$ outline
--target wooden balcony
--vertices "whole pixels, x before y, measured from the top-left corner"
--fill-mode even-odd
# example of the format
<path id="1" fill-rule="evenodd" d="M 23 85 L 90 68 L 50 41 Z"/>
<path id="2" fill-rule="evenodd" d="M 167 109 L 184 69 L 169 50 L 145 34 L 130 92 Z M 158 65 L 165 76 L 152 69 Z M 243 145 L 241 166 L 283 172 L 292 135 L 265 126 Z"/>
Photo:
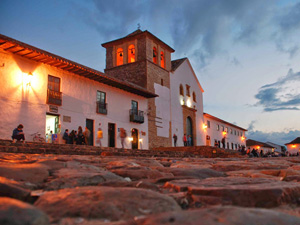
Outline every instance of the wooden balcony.
<path id="1" fill-rule="evenodd" d="M 130 109 L 129 113 L 130 115 L 130 122 L 140 123 L 144 123 L 144 113 L 143 111 Z"/>
<path id="2" fill-rule="evenodd" d="M 47 104 L 51 104 L 61 106 L 62 104 L 62 92 L 59 92 L 51 90 L 48 89 L 47 92 Z"/>
<path id="3" fill-rule="evenodd" d="M 107 103 L 100 102 L 96 102 L 96 113 L 104 114 L 107 115 Z"/>

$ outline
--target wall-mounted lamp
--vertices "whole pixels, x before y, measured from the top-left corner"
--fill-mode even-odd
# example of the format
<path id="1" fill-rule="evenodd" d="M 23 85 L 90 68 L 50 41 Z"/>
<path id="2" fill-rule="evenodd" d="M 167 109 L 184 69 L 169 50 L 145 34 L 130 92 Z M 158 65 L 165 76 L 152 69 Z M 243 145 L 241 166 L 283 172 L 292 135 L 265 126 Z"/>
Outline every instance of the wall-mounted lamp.
<path id="1" fill-rule="evenodd" d="M 33 75 L 30 71 L 27 75 L 27 80 L 26 85 L 31 86 L 31 82 L 33 77 Z"/>
<path id="2" fill-rule="evenodd" d="M 140 137 L 139 142 L 142 142 L 143 139 L 141 138 Z"/>
<path id="3" fill-rule="evenodd" d="M 203 124 L 203 128 L 204 130 L 207 129 L 207 125 L 205 124 Z"/>
<path id="4" fill-rule="evenodd" d="M 292 148 L 296 148 L 296 145 L 294 144 L 293 143 Z"/>
<path id="5" fill-rule="evenodd" d="M 226 136 L 227 132 L 225 131 L 222 132 L 223 136 Z"/>
<path id="6" fill-rule="evenodd" d="M 242 135 L 241 140 L 244 141 L 245 139 L 244 135 L 243 137 Z"/>
<path id="7" fill-rule="evenodd" d="M 128 140 L 132 142 L 133 141 L 133 137 L 128 137 Z"/>

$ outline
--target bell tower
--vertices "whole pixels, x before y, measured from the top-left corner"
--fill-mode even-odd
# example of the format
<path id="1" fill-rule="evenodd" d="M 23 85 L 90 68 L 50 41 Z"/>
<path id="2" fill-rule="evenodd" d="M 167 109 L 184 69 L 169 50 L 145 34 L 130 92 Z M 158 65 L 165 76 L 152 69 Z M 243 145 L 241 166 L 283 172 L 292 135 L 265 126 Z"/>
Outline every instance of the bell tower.
<path id="1" fill-rule="evenodd" d="M 106 64 L 105 73 L 110 76 L 112 76 L 125 81 L 133 83 L 148 90 L 149 91 L 160 95 L 159 87 L 163 85 L 163 89 L 170 89 L 171 54 L 174 50 L 155 36 L 146 30 L 145 32 L 138 29 L 136 31 L 122 38 L 101 44 L 106 50 Z M 163 96 L 156 97 L 158 98 L 148 100 L 148 126 L 149 148 L 160 147 L 167 147 L 172 146 L 171 124 L 170 120 L 166 119 L 163 124 L 168 124 L 163 128 L 168 131 L 166 135 L 160 136 L 158 132 L 157 132 L 160 126 L 156 125 L 163 122 L 157 120 L 164 120 L 158 114 L 155 103 Z"/>

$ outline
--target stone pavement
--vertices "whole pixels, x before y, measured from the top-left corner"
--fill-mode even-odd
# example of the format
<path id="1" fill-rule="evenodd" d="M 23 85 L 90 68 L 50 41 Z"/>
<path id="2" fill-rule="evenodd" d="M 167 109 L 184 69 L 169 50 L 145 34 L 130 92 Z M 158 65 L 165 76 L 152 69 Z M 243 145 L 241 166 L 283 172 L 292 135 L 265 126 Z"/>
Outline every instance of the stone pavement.
<path id="1" fill-rule="evenodd" d="M 202 155 L 194 154 L 198 149 L 187 149 L 187 154 L 182 150 L 169 149 L 165 151 L 158 149 L 150 151 L 146 150 L 141 154 L 132 150 L 100 149 L 84 146 L 75 146 L 69 149 L 63 145 L 48 146 L 33 143 L 13 144 L 7 141 L 0 142 L 0 224 L 51 224 L 68 225 L 72 224 L 91 225 L 105 225 L 202 224 L 208 225 L 215 224 L 239 224 L 243 225 L 264 224 L 277 225 L 300 224 L 300 157 L 266 158 L 254 158 L 236 157 L 231 153 L 220 153 L 219 157 L 208 158 L 209 153 L 202 149 Z M 42 153 L 40 148 L 47 149 Z M 52 154 L 45 154 L 52 150 Z"/>

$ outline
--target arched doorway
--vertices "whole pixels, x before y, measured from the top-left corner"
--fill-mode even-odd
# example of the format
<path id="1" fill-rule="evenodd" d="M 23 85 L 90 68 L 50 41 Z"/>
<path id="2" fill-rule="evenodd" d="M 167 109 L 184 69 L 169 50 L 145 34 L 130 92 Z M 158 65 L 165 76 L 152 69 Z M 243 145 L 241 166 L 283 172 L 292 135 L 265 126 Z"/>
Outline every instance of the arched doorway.
<path id="1" fill-rule="evenodd" d="M 131 135 L 133 139 L 132 140 L 132 149 L 138 149 L 138 130 L 134 128 L 133 128 L 131 132 Z"/>
<path id="2" fill-rule="evenodd" d="M 186 120 L 186 133 L 188 141 L 188 145 L 193 146 L 193 128 L 192 121 L 191 117 L 188 116 Z"/>

